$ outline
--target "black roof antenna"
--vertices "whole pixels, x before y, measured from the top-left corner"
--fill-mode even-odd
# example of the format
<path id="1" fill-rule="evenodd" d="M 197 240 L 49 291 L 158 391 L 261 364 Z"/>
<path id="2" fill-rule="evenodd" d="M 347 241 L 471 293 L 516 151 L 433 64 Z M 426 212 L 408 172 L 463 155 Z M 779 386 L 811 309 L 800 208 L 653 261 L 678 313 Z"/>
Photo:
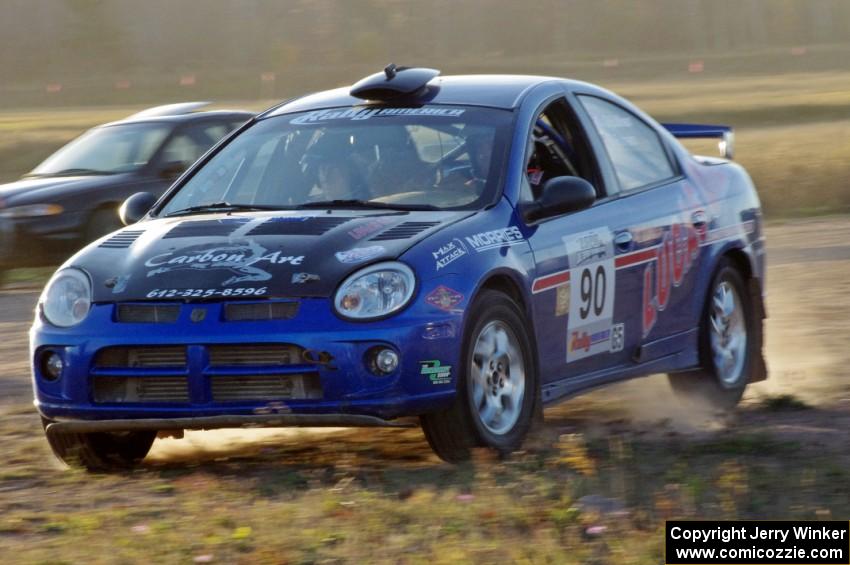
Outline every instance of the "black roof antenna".
<path id="1" fill-rule="evenodd" d="M 426 91 L 429 82 L 440 74 L 439 70 L 428 68 L 398 66 L 392 63 L 385 67 L 383 71 L 366 77 L 354 84 L 349 92 L 352 96 L 367 100 L 388 101 L 395 99 L 415 97 Z"/>

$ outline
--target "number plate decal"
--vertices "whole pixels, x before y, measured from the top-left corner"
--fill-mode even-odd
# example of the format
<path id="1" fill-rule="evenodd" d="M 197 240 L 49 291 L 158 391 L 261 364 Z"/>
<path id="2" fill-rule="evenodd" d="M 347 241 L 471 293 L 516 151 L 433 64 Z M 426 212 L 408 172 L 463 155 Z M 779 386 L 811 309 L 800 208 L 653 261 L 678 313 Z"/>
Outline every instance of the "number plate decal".
<path id="1" fill-rule="evenodd" d="M 584 232 L 563 238 L 569 259 L 570 271 L 570 301 L 568 319 L 567 344 L 567 362 L 571 362 L 596 354 L 611 351 L 612 322 L 616 284 L 616 271 L 614 259 L 613 236 L 608 227 Z"/>

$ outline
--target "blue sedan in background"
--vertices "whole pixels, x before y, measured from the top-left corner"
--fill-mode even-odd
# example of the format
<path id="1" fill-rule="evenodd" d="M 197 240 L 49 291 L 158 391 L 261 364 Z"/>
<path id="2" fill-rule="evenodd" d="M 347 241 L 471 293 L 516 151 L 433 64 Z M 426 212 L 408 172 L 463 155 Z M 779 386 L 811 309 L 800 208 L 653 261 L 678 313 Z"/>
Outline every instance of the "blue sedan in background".
<path id="1" fill-rule="evenodd" d="M 36 400 L 53 451 L 65 461 L 96 469 L 132 465 L 144 458 L 158 432 L 243 426 L 403 426 L 416 416 L 432 449 L 446 461 L 462 461 L 476 445 L 506 453 L 518 448 L 545 405 L 607 383 L 662 372 L 684 402 L 705 402 L 722 411 L 736 406 L 747 384 L 767 377 L 762 352 L 764 241 L 759 200 L 746 171 L 727 159 L 691 156 L 674 137 L 717 137 L 731 155 L 731 129 L 720 126 L 660 125 L 627 101 L 592 84 L 554 78 L 519 76 L 440 76 L 436 69 L 390 67 L 349 87 L 296 98 L 257 116 L 190 168 L 161 199 L 142 192 L 127 199 L 120 212 L 127 227 L 91 244 L 59 268 L 42 295 L 30 340 Z"/>
<path id="2" fill-rule="evenodd" d="M 129 196 L 142 190 L 161 196 L 182 172 L 212 146 L 253 115 L 245 111 L 199 111 L 210 103 L 190 102 L 150 108 L 121 120 L 92 128 L 61 148 L 18 181 L 0 185 L 0 282 L 7 269 L 60 264 L 81 247 L 121 227 L 117 214 L 118 207 Z"/>

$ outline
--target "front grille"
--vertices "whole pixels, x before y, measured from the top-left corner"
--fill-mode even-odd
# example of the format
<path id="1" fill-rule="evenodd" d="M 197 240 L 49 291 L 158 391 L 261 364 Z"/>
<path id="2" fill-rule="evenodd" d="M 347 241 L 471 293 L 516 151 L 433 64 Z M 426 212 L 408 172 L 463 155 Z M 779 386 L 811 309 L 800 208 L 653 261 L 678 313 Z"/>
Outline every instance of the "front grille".
<path id="1" fill-rule="evenodd" d="M 322 394 L 321 387 L 318 375 L 314 373 L 282 375 L 219 376 L 211 377 L 213 400 L 219 402 L 296 399 L 312 399 L 321 398 Z"/>
<path id="2" fill-rule="evenodd" d="M 180 305 L 154 305 L 132 304 L 119 304 L 117 307 L 116 318 L 119 323 L 173 323 L 177 321 L 180 311 Z"/>
<path id="3" fill-rule="evenodd" d="M 99 368 L 181 368 L 186 366 L 187 361 L 185 347 L 119 347 L 109 348 L 99 351 L 95 359 L 95 366 Z"/>
<path id="4" fill-rule="evenodd" d="M 99 376 L 92 380 L 94 402 L 101 403 L 182 402 L 189 402 L 188 384 L 186 377 L 121 377 Z"/>
<path id="5" fill-rule="evenodd" d="M 294 345 L 282 344 L 260 344 L 250 345 L 215 345 L 208 348 L 211 366 L 215 367 L 228 366 L 270 366 L 299 364 L 303 362 L 303 349 Z"/>
<path id="6" fill-rule="evenodd" d="M 263 321 L 289 319 L 293 318 L 297 315 L 299 308 L 299 303 L 295 302 L 260 302 L 258 303 L 230 303 L 225 305 L 224 310 L 224 314 L 225 320 L 229 322 L 244 321 Z"/>
<path id="7" fill-rule="evenodd" d="M 251 344 L 197 345 L 189 347 L 157 346 L 129 346 L 105 348 L 96 354 L 89 380 L 94 403 L 186 403 L 270 401 L 292 399 L 314 399 L 323 397 L 320 375 L 316 363 L 305 358 L 305 349 L 295 344 Z M 203 387 L 193 387 L 191 395 L 189 384 L 202 382 L 209 384 L 208 392 L 203 394 Z"/>

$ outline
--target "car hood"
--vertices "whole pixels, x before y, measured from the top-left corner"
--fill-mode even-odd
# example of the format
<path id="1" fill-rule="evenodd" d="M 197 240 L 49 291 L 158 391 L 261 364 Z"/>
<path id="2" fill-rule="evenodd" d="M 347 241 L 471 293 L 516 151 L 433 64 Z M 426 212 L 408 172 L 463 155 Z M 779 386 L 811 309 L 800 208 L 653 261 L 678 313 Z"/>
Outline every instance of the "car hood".
<path id="1" fill-rule="evenodd" d="M 220 214 L 151 220 L 123 229 L 93 243 L 70 260 L 68 264 L 84 269 L 92 277 L 94 302 L 176 299 L 214 299 L 260 295 L 267 297 L 328 297 L 345 276 L 368 264 L 397 258 L 411 246 L 446 226 L 470 216 L 473 212 L 314 211 L 294 212 Z M 238 288 L 255 290 L 237 293 Z"/>
<path id="2" fill-rule="evenodd" d="M 42 177 L 25 178 L 15 182 L 0 185 L 0 207 L 7 207 L 26 204 L 39 203 L 77 191 L 111 185 L 123 182 L 129 178 L 130 174 L 116 174 L 112 175 L 76 176 Z"/>

